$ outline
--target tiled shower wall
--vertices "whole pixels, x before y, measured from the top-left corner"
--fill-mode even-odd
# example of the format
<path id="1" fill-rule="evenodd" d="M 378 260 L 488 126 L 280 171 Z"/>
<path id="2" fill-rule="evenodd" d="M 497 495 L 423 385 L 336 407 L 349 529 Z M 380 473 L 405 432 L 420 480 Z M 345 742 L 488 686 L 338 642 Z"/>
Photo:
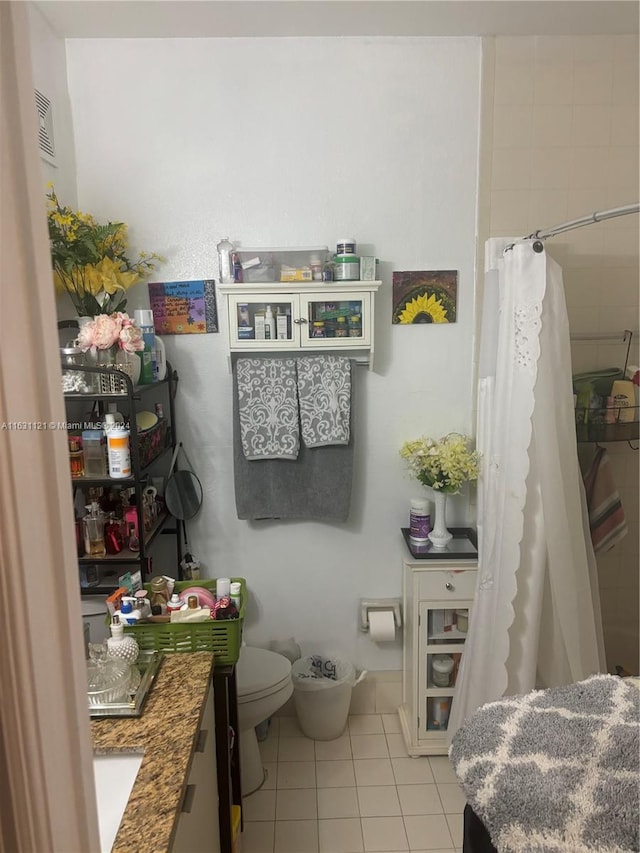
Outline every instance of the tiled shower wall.
<path id="1" fill-rule="evenodd" d="M 500 37 L 486 42 L 481 191 L 481 229 L 493 236 L 520 236 L 599 211 L 639 201 L 638 99 L 638 36 L 580 37 Z M 639 215 L 629 215 L 562 234 L 547 241 L 547 250 L 563 267 L 571 335 L 610 333 L 621 338 L 623 329 L 638 330 L 639 280 Z M 639 629 L 638 452 L 623 442 L 607 444 L 629 527 L 628 537 L 597 560 L 608 667 L 611 671 L 617 663 L 638 674 Z M 626 344 L 572 341 L 573 371 L 624 365 Z M 638 365 L 638 344 L 635 336 L 629 363 Z M 594 445 L 581 446 L 581 454 L 593 453 Z"/>

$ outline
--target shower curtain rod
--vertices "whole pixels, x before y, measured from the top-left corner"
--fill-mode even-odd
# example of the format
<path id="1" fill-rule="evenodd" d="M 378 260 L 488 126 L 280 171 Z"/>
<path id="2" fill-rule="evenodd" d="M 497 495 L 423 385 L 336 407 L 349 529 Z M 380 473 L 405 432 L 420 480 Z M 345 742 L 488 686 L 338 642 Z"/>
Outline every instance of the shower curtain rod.
<path id="1" fill-rule="evenodd" d="M 640 212 L 640 201 L 632 204 L 627 205 L 602 211 L 597 211 L 589 215 L 554 226 L 544 230 L 540 229 L 534 232 L 527 237 L 521 237 L 519 243 L 528 240 L 534 240 L 533 247 L 534 251 L 538 253 L 542 252 L 544 247 L 540 241 L 564 232 L 612 218 Z M 506 252 L 514 248 L 515 242 L 506 246 L 504 250 Z"/>
<path id="2" fill-rule="evenodd" d="M 560 233 L 605 220 L 626 215 L 640 212 L 640 203 L 635 203 L 603 211 L 597 211 L 590 215 L 566 222 L 556 226 L 543 230 L 539 230 L 530 235 L 529 239 L 535 238 L 544 239 Z"/>

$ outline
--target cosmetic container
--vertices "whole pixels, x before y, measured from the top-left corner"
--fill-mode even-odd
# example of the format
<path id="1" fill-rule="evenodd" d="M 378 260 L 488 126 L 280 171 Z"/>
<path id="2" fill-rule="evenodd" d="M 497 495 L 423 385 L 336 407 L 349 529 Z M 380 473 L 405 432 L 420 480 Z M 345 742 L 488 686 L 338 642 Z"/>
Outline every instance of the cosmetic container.
<path id="1" fill-rule="evenodd" d="M 219 600 L 224 597 L 230 597 L 230 586 L 231 582 L 229 578 L 224 577 L 216 579 L 216 599 Z"/>
<path id="2" fill-rule="evenodd" d="M 240 613 L 241 599 L 241 584 L 238 582 L 231 582 L 230 585 L 230 597 L 232 602 L 238 611 Z"/>
<path id="3" fill-rule="evenodd" d="M 70 471 L 72 478 L 84 477 L 85 473 L 84 453 L 81 444 L 80 439 L 75 437 L 70 437 L 68 440 L 69 451 Z"/>
<path id="4" fill-rule="evenodd" d="M 84 430 L 82 433 L 82 442 L 84 453 L 84 459 L 85 475 L 88 477 L 106 477 L 107 473 L 106 460 L 106 444 L 103 432 L 100 430 Z"/>
<path id="5" fill-rule="evenodd" d="M 109 413 L 105 417 L 105 433 L 107 442 L 109 471 L 109 476 L 116 479 L 127 478 L 131 476 L 131 463 L 129 441 L 129 432 L 123 426 L 116 424 L 114 415 Z"/>
<path id="6" fill-rule="evenodd" d="M 85 552 L 86 556 L 90 557 L 101 558 L 106 555 L 106 550 L 104 536 L 105 517 L 97 502 L 93 502 L 91 505 L 86 507 L 88 513 L 83 519 L 83 528 Z"/>
<path id="7" fill-rule="evenodd" d="M 141 330 L 144 343 L 144 349 L 137 354 L 141 360 L 141 368 L 139 380 L 139 384 L 150 384 L 156 381 L 158 372 L 156 353 L 156 347 L 153 311 L 149 309 L 138 309 L 134 311 L 134 319 L 136 324 Z"/>

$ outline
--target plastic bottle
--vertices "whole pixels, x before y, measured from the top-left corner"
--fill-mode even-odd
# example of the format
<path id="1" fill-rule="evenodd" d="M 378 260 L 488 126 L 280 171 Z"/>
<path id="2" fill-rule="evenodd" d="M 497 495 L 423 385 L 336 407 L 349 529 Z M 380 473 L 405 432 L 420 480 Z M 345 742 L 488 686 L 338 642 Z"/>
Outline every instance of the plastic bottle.
<path id="1" fill-rule="evenodd" d="M 231 256 L 234 249 L 233 244 L 229 241 L 228 237 L 224 237 L 217 245 L 218 258 L 219 262 L 219 272 L 220 282 L 223 284 L 234 283 L 233 273 Z"/>
<path id="2" fill-rule="evenodd" d="M 431 529 L 429 506 L 429 501 L 425 498 L 412 498 L 410 505 L 410 539 L 415 542 L 421 542 L 426 543 L 428 540 L 428 535 Z"/>
<path id="3" fill-rule="evenodd" d="M 216 599 L 219 600 L 224 597 L 229 597 L 230 593 L 230 586 L 231 582 L 229 578 L 221 577 L 216 580 Z"/>
<path id="4" fill-rule="evenodd" d="M 270 305 L 267 305 L 265 312 L 265 339 L 270 340 L 276 340 L 276 325 L 274 316 Z"/>
<path id="5" fill-rule="evenodd" d="M 105 433 L 107 441 L 108 460 L 110 477 L 119 479 L 131 476 L 131 463 L 129 441 L 129 431 L 115 422 L 114 415 L 108 413 L 105 417 Z"/>
<path id="6" fill-rule="evenodd" d="M 144 350 L 138 353 L 141 360 L 141 367 L 139 380 L 139 384 L 150 384 L 157 380 L 157 363 L 155 333 L 153 313 L 151 309 L 137 309 L 134 313 L 134 319 L 137 326 L 141 329 L 144 343 Z"/>
<path id="7" fill-rule="evenodd" d="M 230 585 L 230 594 L 231 600 L 234 605 L 238 611 L 238 613 L 240 612 L 241 602 L 241 582 L 232 582 Z"/>

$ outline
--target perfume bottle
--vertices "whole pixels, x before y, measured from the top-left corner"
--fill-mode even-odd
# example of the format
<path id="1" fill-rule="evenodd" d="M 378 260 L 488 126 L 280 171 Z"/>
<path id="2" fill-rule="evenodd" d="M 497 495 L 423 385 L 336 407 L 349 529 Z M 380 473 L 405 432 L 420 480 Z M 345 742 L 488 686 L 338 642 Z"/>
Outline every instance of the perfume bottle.
<path id="1" fill-rule="evenodd" d="M 106 550 L 104 536 L 105 517 L 97 502 L 93 502 L 86 508 L 88 513 L 83 519 L 84 543 L 86 556 L 91 557 L 100 558 L 106 556 Z"/>
<path id="2" fill-rule="evenodd" d="M 73 437 L 69 437 L 68 441 L 69 449 L 70 471 L 72 477 L 74 478 L 83 477 L 85 473 L 84 452 L 79 438 Z"/>
<path id="3" fill-rule="evenodd" d="M 136 552 L 140 551 L 140 542 L 134 524 L 130 522 L 129 527 L 129 533 L 128 546 L 131 551 Z"/>

